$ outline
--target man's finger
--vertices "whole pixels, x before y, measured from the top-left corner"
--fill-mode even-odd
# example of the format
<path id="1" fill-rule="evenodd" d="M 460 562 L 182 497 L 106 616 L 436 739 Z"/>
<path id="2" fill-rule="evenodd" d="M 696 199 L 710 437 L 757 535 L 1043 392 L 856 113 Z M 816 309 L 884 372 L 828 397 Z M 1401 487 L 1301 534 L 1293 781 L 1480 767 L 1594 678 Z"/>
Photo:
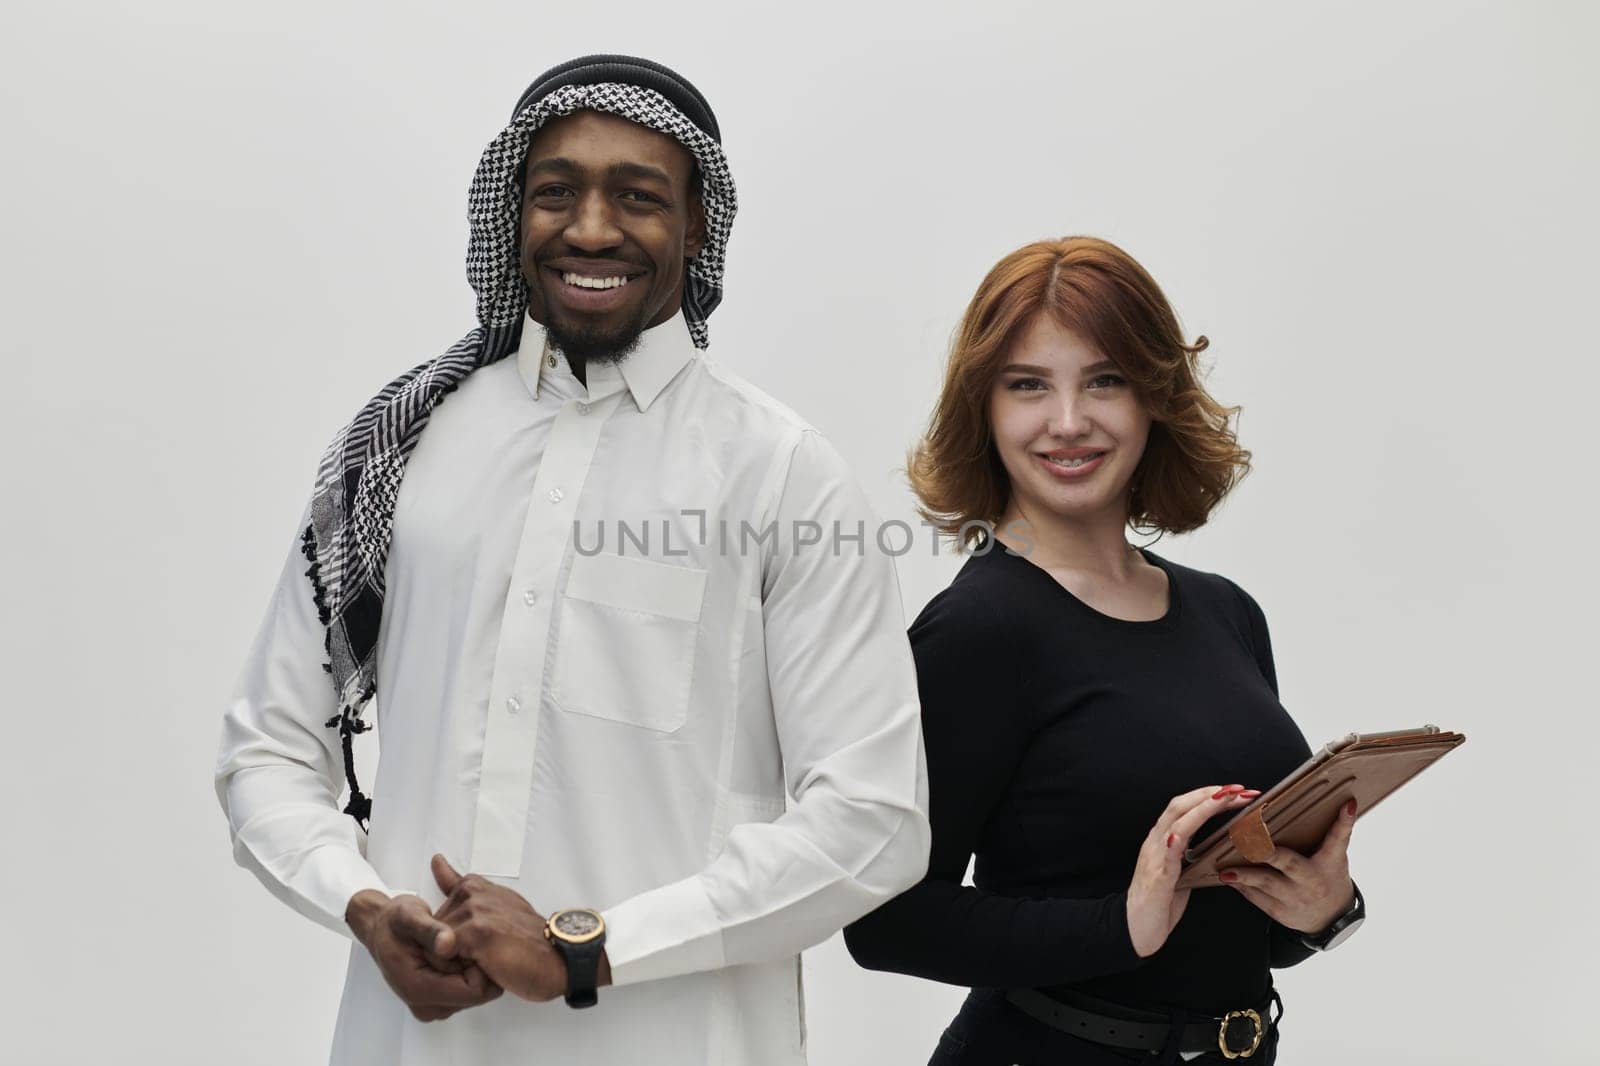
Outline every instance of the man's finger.
<path id="1" fill-rule="evenodd" d="M 478 965 L 469 965 L 463 972 L 462 976 L 470 990 L 481 997 L 481 1002 L 487 1002 L 501 995 L 503 990 L 489 979 Z"/>
<path id="2" fill-rule="evenodd" d="M 422 949 L 431 951 L 442 958 L 448 958 L 454 954 L 456 946 L 455 934 L 448 925 L 435 919 L 419 898 L 416 905 L 406 905 L 399 907 L 392 926 L 396 934 L 409 940 Z"/>
<path id="3" fill-rule="evenodd" d="M 1320 859 L 1340 855 L 1347 852 L 1356 819 L 1357 803 L 1353 797 L 1342 807 L 1334 823 L 1329 829 L 1315 856 Z"/>
<path id="4" fill-rule="evenodd" d="M 411 1006 L 410 1009 L 413 1016 L 418 1020 L 426 1023 L 446 1019 L 456 1012 L 452 1010 L 423 1006 Z"/>
<path id="5" fill-rule="evenodd" d="M 459 893 L 450 894 L 434 913 L 435 919 L 453 928 L 461 924 L 464 919 L 468 904 L 468 900 Z"/>
<path id="6" fill-rule="evenodd" d="M 462 875 L 458 873 L 443 855 L 436 853 L 432 858 L 430 865 L 437 884 L 445 896 L 449 896 L 462 879 Z"/>
<path id="7" fill-rule="evenodd" d="M 423 956 L 429 966 L 442 974 L 453 975 L 462 973 L 468 964 L 459 957 L 459 938 L 451 945 L 455 950 L 448 956 L 442 956 L 430 949 L 424 949 Z"/>
<path id="8" fill-rule="evenodd" d="M 481 976 L 475 980 L 469 978 L 467 971 L 450 975 L 442 974 L 424 965 L 420 965 L 404 976 L 404 997 L 409 1004 L 458 1009 L 474 1006 L 498 995 L 489 991 L 493 986 Z"/>

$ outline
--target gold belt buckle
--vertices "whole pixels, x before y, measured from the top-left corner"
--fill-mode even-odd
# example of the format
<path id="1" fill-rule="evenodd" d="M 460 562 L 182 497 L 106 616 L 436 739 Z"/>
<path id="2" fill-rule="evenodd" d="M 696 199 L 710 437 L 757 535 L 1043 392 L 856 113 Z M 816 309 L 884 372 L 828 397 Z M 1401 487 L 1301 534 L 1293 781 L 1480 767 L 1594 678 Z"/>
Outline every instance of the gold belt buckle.
<path id="1" fill-rule="evenodd" d="M 1218 1035 L 1219 1047 L 1224 1058 L 1229 1059 L 1249 1058 L 1258 1050 L 1264 1034 L 1264 1029 L 1260 1015 L 1252 1009 L 1229 1011 L 1221 1020 Z M 1237 1018 L 1248 1019 L 1254 1026 L 1254 1034 L 1249 1047 L 1241 1051 L 1232 1050 L 1229 1046 L 1227 1034 L 1230 1022 Z"/>

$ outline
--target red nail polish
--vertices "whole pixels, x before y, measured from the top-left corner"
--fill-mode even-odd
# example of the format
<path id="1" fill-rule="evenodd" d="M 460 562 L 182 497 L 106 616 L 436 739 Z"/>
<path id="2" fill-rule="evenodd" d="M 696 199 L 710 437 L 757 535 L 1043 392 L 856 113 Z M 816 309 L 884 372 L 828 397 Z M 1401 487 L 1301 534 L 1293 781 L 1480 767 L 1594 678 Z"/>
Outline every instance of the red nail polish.
<path id="1" fill-rule="evenodd" d="M 1252 799 L 1260 795 L 1261 795 L 1261 790 L 1247 789 L 1238 794 L 1242 797 Z"/>
<path id="2" fill-rule="evenodd" d="M 1230 785 L 1222 788 L 1212 795 L 1212 800 L 1219 799 L 1230 793 L 1235 793 L 1243 791 L 1243 785 Z"/>
<path id="3" fill-rule="evenodd" d="M 1175 834 L 1170 832 L 1166 840 L 1166 847 L 1170 848 L 1173 844 L 1175 839 Z"/>
<path id="4" fill-rule="evenodd" d="M 1222 871 L 1218 876 L 1220 881 L 1227 883 L 1232 883 L 1238 881 L 1238 874 L 1231 870 Z"/>
<path id="5" fill-rule="evenodd" d="M 1345 806 L 1345 814 L 1352 817 L 1356 814 L 1357 808 L 1357 801 L 1352 797 Z"/>

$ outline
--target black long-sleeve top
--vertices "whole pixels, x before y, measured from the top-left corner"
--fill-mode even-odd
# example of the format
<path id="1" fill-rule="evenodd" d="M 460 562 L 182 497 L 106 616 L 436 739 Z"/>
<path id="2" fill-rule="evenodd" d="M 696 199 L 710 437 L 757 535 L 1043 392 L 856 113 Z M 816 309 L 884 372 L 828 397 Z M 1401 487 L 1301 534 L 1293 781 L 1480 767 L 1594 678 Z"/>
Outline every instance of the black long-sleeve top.
<path id="1" fill-rule="evenodd" d="M 1310 756 L 1304 737 L 1279 702 L 1267 627 L 1259 605 L 1233 582 L 1143 553 L 1169 577 L 1169 609 L 1158 621 L 1132 622 L 1110 618 L 1077 599 L 1045 571 L 991 539 L 991 550 L 969 558 L 950 587 L 934 597 L 911 627 L 925 730 L 933 838 L 929 872 L 922 882 L 845 930 L 847 945 L 860 965 L 980 988 L 1061 986 L 1127 1006 L 1164 1006 L 1218 1012 L 1261 1001 L 1270 989 L 1270 968 L 1292 965 L 1310 955 L 1295 932 L 1278 925 L 1231 888 L 1198 888 L 1168 942 L 1148 960 L 1137 958 L 1126 921 L 1126 893 L 1142 842 L 1171 797 L 1199 786 L 1237 783 L 1266 790 Z M 961 883 L 975 853 L 974 888 Z"/>

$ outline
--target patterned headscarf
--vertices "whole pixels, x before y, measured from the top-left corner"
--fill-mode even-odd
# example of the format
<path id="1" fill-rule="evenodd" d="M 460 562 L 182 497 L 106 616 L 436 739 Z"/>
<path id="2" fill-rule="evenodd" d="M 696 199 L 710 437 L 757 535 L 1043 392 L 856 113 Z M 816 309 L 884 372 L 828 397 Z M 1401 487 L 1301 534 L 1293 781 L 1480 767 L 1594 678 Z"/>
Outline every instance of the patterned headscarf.
<path id="1" fill-rule="evenodd" d="M 302 543 L 319 618 L 326 627 L 327 670 L 339 696 L 339 712 L 325 723 L 340 733 L 350 800 L 345 810 L 365 828 L 372 803 L 359 789 L 354 772 L 352 738 L 370 727 L 361 714 L 377 690 L 376 654 L 394 509 L 406 463 L 435 406 L 473 372 L 518 350 L 528 296 L 519 256 L 520 172 L 533 133 L 551 119 L 585 109 L 610 113 L 671 136 L 690 152 L 698 166 L 706 230 L 704 246 L 687 264 L 682 310 L 696 346 L 708 346 L 707 318 L 721 301 L 725 250 L 736 208 L 735 188 L 720 143 L 720 132 L 706 100 L 684 79 L 659 64 L 626 56 L 590 56 L 564 64 L 540 76 L 524 95 L 507 127 L 486 147 L 473 178 L 469 198 L 468 279 L 476 293 L 478 326 L 443 354 L 402 374 L 371 399 L 330 444 L 320 463 Z"/>

